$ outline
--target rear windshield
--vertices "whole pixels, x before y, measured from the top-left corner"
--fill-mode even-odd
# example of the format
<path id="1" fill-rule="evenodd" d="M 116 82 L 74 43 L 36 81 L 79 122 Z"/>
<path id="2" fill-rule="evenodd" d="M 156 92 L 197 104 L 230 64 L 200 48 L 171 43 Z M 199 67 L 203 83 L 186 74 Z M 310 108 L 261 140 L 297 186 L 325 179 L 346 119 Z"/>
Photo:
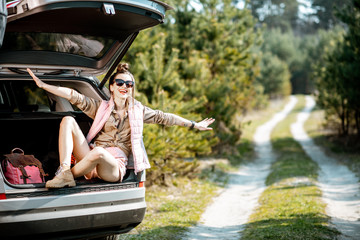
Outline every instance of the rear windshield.
<path id="1" fill-rule="evenodd" d="M 4 41 L 3 45 L 2 50 L 23 51 L 35 50 L 36 51 L 47 51 L 67 53 L 83 56 L 91 58 L 98 59 L 102 58 L 115 42 L 115 40 L 107 38 L 90 36 L 84 35 L 68 34 L 56 33 L 31 33 L 7 32 Z"/>

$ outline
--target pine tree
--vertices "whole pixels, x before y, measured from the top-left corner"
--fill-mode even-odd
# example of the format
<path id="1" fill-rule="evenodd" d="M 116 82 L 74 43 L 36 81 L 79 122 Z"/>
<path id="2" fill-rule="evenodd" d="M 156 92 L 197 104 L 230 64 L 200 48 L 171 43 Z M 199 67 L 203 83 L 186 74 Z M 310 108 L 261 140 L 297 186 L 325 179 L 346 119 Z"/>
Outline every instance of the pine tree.
<path id="1" fill-rule="evenodd" d="M 180 127 L 174 127 L 168 128 L 155 125 L 146 125 L 144 139 L 150 158 L 153 162 L 153 167 L 149 172 L 153 178 L 165 179 L 166 174 L 174 172 L 183 174 L 187 173 L 190 165 L 179 167 L 174 158 L 195 157 L 213 153 L 214 148 L 220 152 L 225 152 L 239 140 L 241 135 L 241 123 L 238 119 L 239 115 L 247 111 L 252 105 L 256 96 L 253 83 L 259 72 L 258 65 L 258 56 L 251 50 L 255 45 L 259 45 L 258 34 L 254 28 L 255 24 L 249 11 L 236 8 L 230 1 L 210 0 L 199 1 L 203 7 L 195 10 L 191 6 L 191 1 L 172 0 L 167 2 L 176 8 L 167 14 L 167 20 L 159 27 L 141 32 L 126 56 L 126 60 L 130 62 L 132 71 L 137 80 L 137 98 L 149 107 L 177 114 L 186 118 L 198 121 L 206 117 L 213 117 L 217 120 L 212 126 L 215 131 L 205 132 L 196 132 Z"/>
<path id="2" fill-rule="evenodd" d="M 346 100 L 346 104 L 348 108 L 348 118 L 355 120 L 354 126 L 357 131 L 357 133 L 360 137 L 360 101 L 359 103 L 360 95 L 360 68 L 359 70 L 360 62 L 360 0 L 352 0 L 352 4 L 347 6 L 336 14 L 348 27 L 348 31 L 345 36 L 343 45 L 342 45 L 339 53 L 333 56 L 333 60 L 336 67 L 335 73 L 341 81 L 340 84 L 339 92 Z"/>
<path id="3" fill-rule="evenodd" d="M 202 108 L 206 102 L 206 98 L 201 96 L 198 98 L 186 98 L 187 87 L 180 80 L 178 72 L 179 68 L 178 50 L 174 48 L 170 55 L 167 55 L 165 43 L 167 38 L 166 33 L 159 33 L 157 34 L 151 34 L 157 41 L 153 41 L 151 36 L 147 41 L 156 43 L 147 51 L 143 51 L 136 54 L 136 61 L 134 61 L 133 66 L 137 71 L 133 73 L 138 80 L 136 98 L 150 108 L 176 114 L 188 119 L 201 120 L 201 116 L 195 110 Z M 144 126 L 144 142 L 152 167 L 148 172 L 147 179 L 151 182 L 166 184 L 170 176 L 175 173 L 188 174 L 188 172 L 183 170 L 197 168 L 195 163 L 176 160 L 179 159 L 188 158 L 210 153 L 212 145 L 216 144 L 217 140 L 214 136 L 213 132 L 197 132 L 181 127 L 167 127 L 159 125 L 148 124 Z M 142 40 L 141 44 L 145 44 Z"/>
<path id="4" fill-rule="evenodd" d="M 360 96 L 360 84 L 358 80 L 360 79 L 360 72 L 359 68 L 360 62 L 360 5 L 360 0 L 352 0 L 353 4 L 348 6 L 337 14 L 343 22 L 347 24 L 348 29 L 341 41 L 337 41 L 333 50 L 327 54 L 324 62 L 320 68 L 319 66 L 318 77 L 319 101 L 325 109 L 328 120 L 336 119 L 332 122 L 339 122 L 339 129 L 341 134 L 348 135 L 355 132 L 360 136 L 360 105 L 358 100 Z"/>
<path id="5" fill-rule="evenodd" d="M 190 89 L 189 93 L 192 97 L 196 96 L 200 93 L 205 95 L 208 101 L 205 108 L 200 112 L 204 115 L 217 118 L 217 129 L 216 134 L 221 140 L 216 149 L 222 151 L 226 150 L 225 146 L 233 145 L 240 139 L 241 133 L 241 123 L 238 122 L 236 116 L 245 112 L 250 107 L 254 94 L 254 88 L 253 83 L 258 70 L 256 66 L 258 59 L 252 51 L 253 46 L 259 43 L 256 38 L 258 36 L 254 29 L 255 22 L 248 10 L 241 10 L 235 7 L 230 0 L 223 1 L 215 0 L 201 0 L 202 8 L 196 17 L 192 20 L 190 29 L 193 29 L 192 42 L 191 40 L 192 48 L 197 52 L 191 52 L 184 61 L 188 63 L 190 58 L 204 59 L 204 63 L 203 67 L 208 69 L 201 72 L 208 77 L 197 79 L 186 70 L 186 66 L 183 65 L 186 81 L 194 87 Z"/>

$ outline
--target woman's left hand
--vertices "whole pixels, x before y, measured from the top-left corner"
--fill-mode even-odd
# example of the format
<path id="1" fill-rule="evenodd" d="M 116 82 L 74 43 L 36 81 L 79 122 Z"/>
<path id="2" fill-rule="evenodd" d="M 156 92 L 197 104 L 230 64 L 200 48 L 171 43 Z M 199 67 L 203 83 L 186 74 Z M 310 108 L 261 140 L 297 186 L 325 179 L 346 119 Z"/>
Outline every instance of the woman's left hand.
<path id="1" fill-rule="evenodd" d="M 202 131 L 208 130 L 212 130 L 213 129 L 209 127 L 207 127 L 211 124 L 216 120 L 212 118 L 207 118 L 203 120 L 202 121 L 195 124 L 194 128 L 195 128 Z"/>

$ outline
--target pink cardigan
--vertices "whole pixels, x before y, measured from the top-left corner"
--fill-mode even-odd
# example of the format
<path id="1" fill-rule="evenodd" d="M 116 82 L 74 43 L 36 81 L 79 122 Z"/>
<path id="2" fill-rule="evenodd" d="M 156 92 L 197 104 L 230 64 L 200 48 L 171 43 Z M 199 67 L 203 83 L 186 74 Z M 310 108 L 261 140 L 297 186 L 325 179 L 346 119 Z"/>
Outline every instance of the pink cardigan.
<path id="1" fill-rule="evenodd" d="M 130 104 L 128 111 L 129 120 L 131 131 L 131 138 L 132 152 L 134 163 L 135 174 L 144 170 L 150 168 L 150 165 L 143 141 L 143 112 L 144 106 L 138 101 L 134 100 L 134 104 Z M 95 118 L 92 125 L 86 138 L 88 143 L 99 133 L 108 119 L 111 113 L 114 108 L 114 102 L 112 98 L 108 101 L 103 100 L 97 111 Z"/>

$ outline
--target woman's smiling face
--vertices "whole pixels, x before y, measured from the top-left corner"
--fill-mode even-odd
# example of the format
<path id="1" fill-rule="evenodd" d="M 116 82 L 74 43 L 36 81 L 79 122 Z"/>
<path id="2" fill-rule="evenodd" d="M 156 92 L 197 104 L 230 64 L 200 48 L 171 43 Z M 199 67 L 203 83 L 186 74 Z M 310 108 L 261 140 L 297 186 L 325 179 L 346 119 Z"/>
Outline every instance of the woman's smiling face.
<path id="1" fill-rule="evenodd" d="M 116 80 L 116 79 L 125 81 L 125 82 L 129 81 L 133 81 L 132 77 L 128 74 L 125 73 L 121 73 L 116 75 L 114 83 L 110 86 L 110 90 L 113 94 L 114 99 L 118 98 L 121 99 L 125 99 L 132 95 L 133 88 L 129 87 L 125 83 L 120 86 L 117 85 Z"/>

